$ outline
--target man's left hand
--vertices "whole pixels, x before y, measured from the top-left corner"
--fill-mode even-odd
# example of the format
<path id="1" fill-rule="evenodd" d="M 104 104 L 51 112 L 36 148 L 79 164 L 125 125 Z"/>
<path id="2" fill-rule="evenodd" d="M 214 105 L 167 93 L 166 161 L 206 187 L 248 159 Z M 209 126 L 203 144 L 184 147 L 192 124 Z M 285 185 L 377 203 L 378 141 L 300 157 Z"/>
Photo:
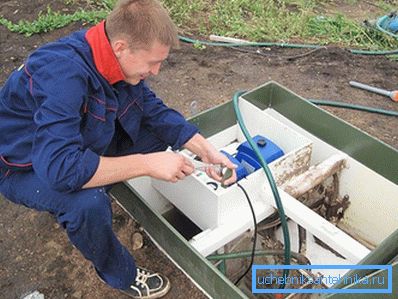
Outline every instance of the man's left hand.
<path id="1" fill-rule="evenodd" d="M 232 184 L 236 182 L 237 178 L 236 171 L 237 165 L 233 164 L 226 156 L 221 153 L 217 151 L 216 151 L 209 153 L 206 157 L 202 157 L 203 162 L 211 164 L 221 165 L 231 170 L 233 174 L 224 181 L 223 174 L 215 170 L 217 169 L 213 167 L 208 167 L 206 170 L 207 175 L 212 178 L 222 183 L 227 186 Z"/>

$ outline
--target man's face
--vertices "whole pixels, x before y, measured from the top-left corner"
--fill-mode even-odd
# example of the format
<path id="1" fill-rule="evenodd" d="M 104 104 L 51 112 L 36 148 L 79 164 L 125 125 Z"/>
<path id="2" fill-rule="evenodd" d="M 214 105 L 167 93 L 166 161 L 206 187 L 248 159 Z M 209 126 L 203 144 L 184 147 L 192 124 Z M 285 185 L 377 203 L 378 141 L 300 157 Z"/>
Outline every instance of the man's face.
<path id="1" fill-rule="evenodd" d="M 114 51 L 127 82 L 134 85 L 138 84 L 140 81 L 145 79 L 151 75 L 157 75 L 159 72 L 162 63 L 167 57 L 169 53 L 170 47 L 155 41 L 149 50 L 144 49 L 132 50 L 129 49 L 126 44 L 119 47 L 114 48 Z"/>

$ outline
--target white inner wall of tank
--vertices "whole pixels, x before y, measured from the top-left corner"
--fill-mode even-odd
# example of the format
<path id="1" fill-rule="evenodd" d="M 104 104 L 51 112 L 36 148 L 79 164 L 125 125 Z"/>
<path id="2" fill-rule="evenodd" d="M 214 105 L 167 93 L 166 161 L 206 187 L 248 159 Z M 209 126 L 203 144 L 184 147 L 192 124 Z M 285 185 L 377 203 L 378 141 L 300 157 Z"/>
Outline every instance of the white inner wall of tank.
<path id="1" fill-rule="evenodd" d="M 342 228 L 351 235 L 367 244 L 370 248 L 378 245 L 398 227 L 398 217 L 395 215 L 398 210 L 398 186 L 352 158 L 348 157 L 347 162 L 347 167 L 341 172 L 340 183 L 340 195 L 348 194 L 350 198 L 351 203 L 339 225 Z M 313 144 L 313 151 L 311 165 L 316 164 L 328 158 L 338 150 L 298 126 L 272 109 L 268 109 L 263 112 L 281 121 L 296 131 L 312 140 Z M 388 161 L 384 162 L 388 165 Z"/>
<path id="2" fill-rule="evenodd" d="M 347 167 L 341 171 L 340 180 L 340 196 L 349 195 L 351 204 L 338 226 L 371 249 L 378 245 L 398 227 L 398 218 L 395 213 L 398 209 L 398 186 L 352 158 L 347 156 Z M 301 128 L 274 110 L 269 108 L 262 111 L 264 120 L 271 117 L 284 125 L 280 127 L 277 121 L 258 120 L 257 116 L 260 109 L 241 98 L 239 104 L 246 126 L 252 136 L 263 134 L 275 142 L 287 153 L 299 145 L 306 144 L 308 139 L 312 142 L 311 165 L 319 163 L 340 151 Z M 224 147 L 231 139 L 231 134 L 236 134 L 233 127 L 213 136 L 209 140 L 218 148 Z M 244 137 L 241 131 L 237 128 L 237 138 L 239 142 L 244 142 Z M 262 172 L 261 168 L 256 173 Z"/>

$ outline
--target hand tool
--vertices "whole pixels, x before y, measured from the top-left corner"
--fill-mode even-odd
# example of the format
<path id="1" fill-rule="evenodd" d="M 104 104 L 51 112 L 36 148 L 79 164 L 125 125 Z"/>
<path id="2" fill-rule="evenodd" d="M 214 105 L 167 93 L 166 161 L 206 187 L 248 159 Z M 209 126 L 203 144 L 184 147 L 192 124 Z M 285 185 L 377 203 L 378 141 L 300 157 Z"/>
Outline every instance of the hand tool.
<path id="1" fill-rule="evenodd" d="M 206 171 L 207 168 L 213 168 L 216 172 L 218 175 L 222 176 L 221 184 L 222 182 L 222 184 L 229 178 L 233 175 L 233 171 L 225 166 L 224 166 L 221 164 L 215 164 L 200 162 L 202 161 L 193 160 L 194 166 L 195 166 L 195 170 L 204 171 Z"/>

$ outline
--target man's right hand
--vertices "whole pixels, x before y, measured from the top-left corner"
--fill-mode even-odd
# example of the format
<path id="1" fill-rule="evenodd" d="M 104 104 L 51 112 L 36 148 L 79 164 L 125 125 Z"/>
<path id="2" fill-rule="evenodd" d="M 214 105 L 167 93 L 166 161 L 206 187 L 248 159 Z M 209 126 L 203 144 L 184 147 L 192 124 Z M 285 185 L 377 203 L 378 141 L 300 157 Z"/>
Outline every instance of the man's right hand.
<path id="1" fill-rule="evenodd" d="M 183 179 L 194 172 L 194 164 L 187 158 L 180 154 L 172 152 L 156 152 L 158 153 L 140 154 L 135 154 L 117 157 L 105 157 L 101 156 L 97 170 L 93 176 L 82 188 L 90 188 L 112 184 L 123 181 L 142 176 L 149 176 L 154 178 L 171 182 L 176 182 Z"/>
<path id="2" fill-rule="evenodd" d="M 147 175 L 154 178 L 171 182 L 176 182 L 183 179 L 187 176 L 193 173 L 194 169 L 195 169 L 193 163 L 187 158 L 180 154 L 172 152 L 157 152 L 153 153 L 145 154 L 145 159 L 147 171 Z"/>

